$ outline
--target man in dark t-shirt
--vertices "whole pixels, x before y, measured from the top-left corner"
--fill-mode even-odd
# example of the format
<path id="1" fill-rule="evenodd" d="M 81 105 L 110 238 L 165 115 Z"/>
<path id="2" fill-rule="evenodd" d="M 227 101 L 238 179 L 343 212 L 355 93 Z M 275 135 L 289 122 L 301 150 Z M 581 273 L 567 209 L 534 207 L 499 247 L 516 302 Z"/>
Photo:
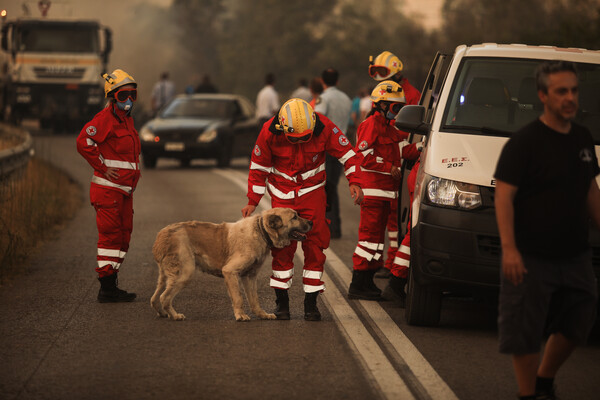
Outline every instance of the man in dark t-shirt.
<path id="1" fill-rule="evenodd" d="M 590 218 L 600 228 L 600 191 L 595 177 L 600 173 L 592 137 L 587 129 L 573 122 L 578 106 L 578 81 L 574 64 L 562 61 L 549 61 L 540 65 L 536 72 L 538 94 L 544 106 L 544 114 L 512 136 L 503 149 L 495 172 L 496 184 L 495 200 L 496 212 L 502 247 L 502 273 L 498 323 L 501 352 L 511 354 L 519 391 L 520 398 L 554 398 L 554 378 L 558 370 L 577 345 L 585 343 L 596 317 L 597 287 L 592 265 L 588 236 Z M 543 357 L 540 363 L 540 348 L 546 326 L 550 334 Z"/>

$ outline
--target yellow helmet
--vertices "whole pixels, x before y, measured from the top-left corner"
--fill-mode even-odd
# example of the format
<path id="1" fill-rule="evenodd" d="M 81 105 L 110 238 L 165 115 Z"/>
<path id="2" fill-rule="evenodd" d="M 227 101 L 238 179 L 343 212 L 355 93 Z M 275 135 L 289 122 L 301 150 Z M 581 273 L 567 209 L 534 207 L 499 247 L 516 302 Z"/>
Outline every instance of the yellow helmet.
<path id="1" fill-rule="evenodd" d="M 380 54 L 373 60 L 373 56 L 369 57 L 370 66 L 369 67 L 369 75 L 376 80 L 381 81 L 385 80 L 390 78 L 399 72 L 403 71 L 403 64 L 400 59 L 389 51 L 385 51 Z"/>
<path id="2" fill-rule="evenodd" d="M 386 80 L 376 85 L 371 94 L 371 99 L 373 103 L 377 103 L 381 101 L 384 101 L 396 103 L 406 103 L 405 96 L 401 85 L 394 81 Z"/>
<path id="3" fill-rule="evenodd" d="M 137 84 L 132 76 L 120 69 L 115 69 L 111 74 L 105 73 L 101 75 L 105 82 L 104 87 L 105 95 L 108 99 L 108 94 L 113 91 L 122 86 L 129 84 L 133 84 L 137 89 Z"/>
<path id="4" fill-rule="evenodd" d="M 297 98 L 293 98 L 284 103 L 278 114 L 278 123 L 275 128 L 283 131 L 287 139 L 292 143 L 308 142 L 311 138 L 316 124 L 316 115 L 309 103 L 304 100 Z"/>

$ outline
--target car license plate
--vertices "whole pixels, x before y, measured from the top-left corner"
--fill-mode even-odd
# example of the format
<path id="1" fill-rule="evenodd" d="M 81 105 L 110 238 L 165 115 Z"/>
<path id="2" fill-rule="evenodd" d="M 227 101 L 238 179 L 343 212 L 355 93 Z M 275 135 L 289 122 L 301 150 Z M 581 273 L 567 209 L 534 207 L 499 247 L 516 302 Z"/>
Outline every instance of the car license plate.
<path id="1" fill-rule="evenodd" d="M 165 146 L 165 150 L 168 151 L 182 151 L 186 148 L 185 147 L 184 143 L 178 142 L 173 142 L 169 143 L 166 143 Z"/>

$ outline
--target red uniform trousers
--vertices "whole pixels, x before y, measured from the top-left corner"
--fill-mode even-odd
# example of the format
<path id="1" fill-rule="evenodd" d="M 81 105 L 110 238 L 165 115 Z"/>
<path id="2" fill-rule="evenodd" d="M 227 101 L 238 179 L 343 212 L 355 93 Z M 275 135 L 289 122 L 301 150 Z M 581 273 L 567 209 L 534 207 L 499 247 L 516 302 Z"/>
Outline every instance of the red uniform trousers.
<path id="1" fill-rule="evenodd" d="M 100 277 L 108 276 L 118 272 L 118 270 L 128 250 L 131 235 L 133 227 L 133 200 L 132 195 L 127 195 L 119 191 L 105 188 L 92 183 L 90 190 L 90 200 L 96 211 L 96 222 L 99 235 L 97 245 L 97 260 L 98 266 L 96 270 Z"/>
<path id="2" fill-rule="evenodd" d="M 296 210 L 301 217 L 311 220 L 313 224 L 312 230 L 308 232 L 307 237 L 302 243 L 302 247 L 304 255 L 303 282 L 304 292 L 309 293 L 325 290 L 325 283 L 321 280 L 326 257 L 323 250 L 329 247 L 330 235 L 325 216 L 326 208 L 326 194 L 324 188 L 320 188 L 301 196 L 288 200 L 280 199 L 272 195 L 272 207 L 288 207 Z M 270 282 L 271 287 L 279 289 L 287 289 L 291 287 L 294 267 L 293 260 L 297 245 L 297 241 L 292 241 L 290 245 L 282 249 L 272 248 L 271 253 L 273 257 L 272 266 L 272 274 Z"/>
<path id="3" fill-rule="evenodd" d="M 374 198 L 365 198 L 359 207 L 361 208 L 360 217 L 358 239 L 358 244 L 353 255 L 353 269 L 361 271 L 372 270 L 376 270 L 380 268 L 384 265 L 383 254 L 386 227 L 388 223 L 392 207 L 393 199 Z"/>
<path id="4" fill-rule="evenodd" d="M 391 271 L 392 275 L 402 278 L 407 278 L 410 265 L 410 236 L 411 228 L 410 223 L 407 228 L 407 232 L 403 239 L 401 244 L 393 260 L 391 267 Z"/>
<path id="5" fill-rule="evenodd" d="M 408 223 L 406 235 L 404 237 L 400 246 L 397 251 L 391 267 L 391 272 L 394 276 L 402 278 L 407 278 L 410 265 L 411 250 L 410 245 L 411 220 L 410 215 L 412 212 L 412 204 L 414 196 L 414 192 L 416 183 L 416 179 L 420 165 L 420 161 L 418 161 L 412 169 L 407 180 L 407 187 L 409 191 L 409 199 L 410 203 Z"/>
<path id="6" fill-rule="evenodd" d="M 398 203 L 397 199 L 390 199 L 390 211 L 387 223 L 387 229 L 389 244 L 387 255 L 384 267 L 391 271 L 398 248 Z"/>

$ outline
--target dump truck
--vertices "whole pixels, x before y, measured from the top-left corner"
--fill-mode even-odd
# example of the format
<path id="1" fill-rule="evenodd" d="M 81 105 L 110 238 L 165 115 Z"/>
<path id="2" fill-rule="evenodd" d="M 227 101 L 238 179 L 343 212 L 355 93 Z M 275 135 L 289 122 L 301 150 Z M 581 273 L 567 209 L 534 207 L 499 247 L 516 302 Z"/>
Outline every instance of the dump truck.
<path id="1" fill-rule="evenodd" d="M 97 20 L 51 19 L 43 18 L 24 18 L 3 22 L 1 30 L 1 53 L 0 86 L 0 110 L 5 120 L 18 124 L 24 119 L 38 119 L 42 128 L 63 127 L 70 124 L 80 124 L 89 119 L 102 108 L 104 95 L 101 83 L 100 74 L 105 71 L 112 45 L 110 28 L 102 26 Z"/>

